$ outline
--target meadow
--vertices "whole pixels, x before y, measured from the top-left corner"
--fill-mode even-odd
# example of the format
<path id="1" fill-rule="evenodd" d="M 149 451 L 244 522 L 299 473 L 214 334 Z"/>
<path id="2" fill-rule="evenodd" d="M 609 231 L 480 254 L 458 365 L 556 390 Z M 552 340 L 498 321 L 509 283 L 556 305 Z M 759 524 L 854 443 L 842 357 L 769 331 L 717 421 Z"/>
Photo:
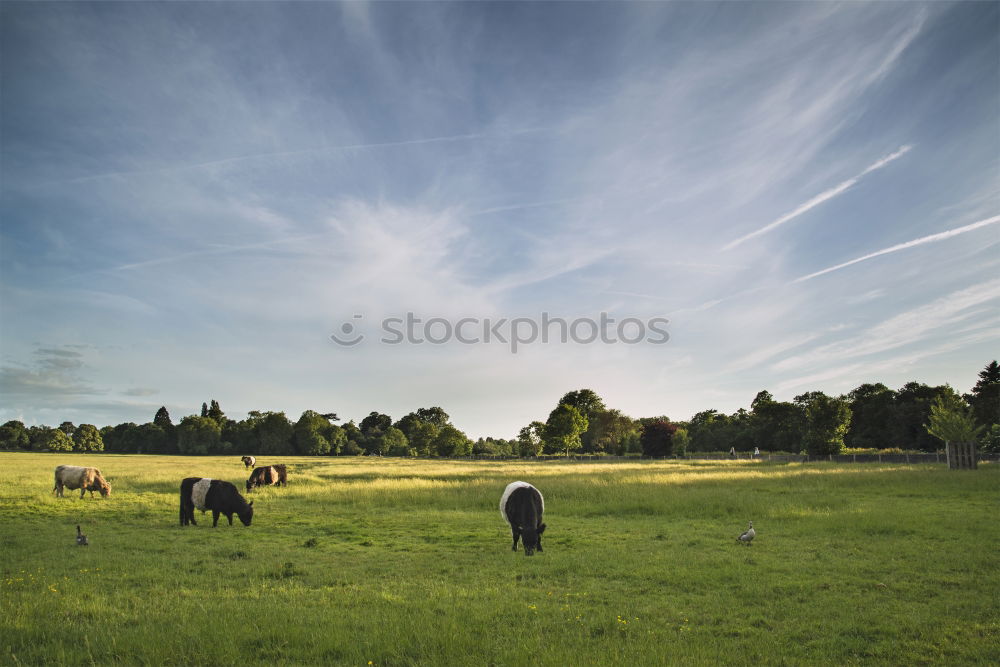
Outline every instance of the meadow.
<path id="1" fill-rule="evenodd" d="M 0 662 L 19 665 L 114 664 L 576 665 L 597 664 L 1000 664 L 1000 466 L 986 463 L 976 471 L 949 471 L 944 465 L 778 464 L 745 461 L 604 463 L 439 461 L 359 458 L 283 458 L 289 467 L 289 486 L 251 491 L 256 513 L 250 528 L 196 512 L 199 526 L 179 527 L 178 489 L 181 478 L 194 475 L 230 480 L 242 490 L 247 474 L 238 458 L 1 453 L 4 472 L 0 485 Z M 496 506 L 506 483 L 520 478 L 541 488 L 546 501 L 544 552 L 531 557 L 510 551 L 510 533 Z M 99 466 L 114 488 L 110 499 L 52 496 L 52 469 L 59 463 Z M 735 541 L 752 518 L 758 536 L 749 548 Z M 90 547 L 75 546 L 76 523 L 90 538 Z"/>

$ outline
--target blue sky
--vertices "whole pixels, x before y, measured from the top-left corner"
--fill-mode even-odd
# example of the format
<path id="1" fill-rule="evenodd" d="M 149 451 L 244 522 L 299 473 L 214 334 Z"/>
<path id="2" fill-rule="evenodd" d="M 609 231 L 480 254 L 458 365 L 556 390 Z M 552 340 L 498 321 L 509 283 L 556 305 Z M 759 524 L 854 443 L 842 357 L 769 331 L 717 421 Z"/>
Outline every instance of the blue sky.
<path id="1" fill-rule="evenodd" d="M 255 409 L 336 411 L 345 419 L 439 405 L 470 435 L 510 437 L 531 420 L 544 419 L 563 393 L 586 386 L 632 417 L 661 414 L 682 420 L 703 409 L 737 410 L 766 388 L 783 401 L 808 390 L 843 393 L 863 382 L 949 384 L 964 392 L 1000 348 L 1000 9 L 998 3 L 612 3 L 348 3 L 5 3 L 0 10 L 0 419 L 51 424 L 145 422 L 164 404 L 176 421 L 213 397 L 233 419 Z M 537 343 L 512 351 L 502 344 L 385 345 L 378 340 L 380 321 L 411 312 L 423 318 L 501 318 L 669 318 L 667 344 Z M 346 321 L 366 338 L 351 348 L 331 342 Z"/>

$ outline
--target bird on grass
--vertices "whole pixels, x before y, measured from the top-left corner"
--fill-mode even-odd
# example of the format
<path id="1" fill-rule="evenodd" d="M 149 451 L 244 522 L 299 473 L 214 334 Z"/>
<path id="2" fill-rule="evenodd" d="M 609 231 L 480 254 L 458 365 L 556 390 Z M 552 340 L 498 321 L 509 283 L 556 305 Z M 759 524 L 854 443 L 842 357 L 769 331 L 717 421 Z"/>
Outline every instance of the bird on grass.
<path id="1" fill-rule="evenodd" d="M 756 533 L 753 527 L 752 520 L 749 523 L 749 528 L 738 537 L 737 540 L 743 543 L 749 545 L 754 538 Z"/>
<path id="2" fill-rule="evenodd" d="M 89 542 L 86 535 L 82 534 L 81 529 L 79 525 L 77 525 L 77 531 L 76 544 L 79 546 L 88 546 Z"/>

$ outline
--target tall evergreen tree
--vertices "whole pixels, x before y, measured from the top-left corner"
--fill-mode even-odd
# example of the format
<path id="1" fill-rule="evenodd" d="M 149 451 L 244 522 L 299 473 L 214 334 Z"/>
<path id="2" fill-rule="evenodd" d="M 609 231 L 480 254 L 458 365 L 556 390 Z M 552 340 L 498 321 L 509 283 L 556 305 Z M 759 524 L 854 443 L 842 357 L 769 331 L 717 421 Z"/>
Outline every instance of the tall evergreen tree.
<path id="1" fill-rule="evenodd" d="M 985 367 L 979 374 L 979 379 L 969 394 L 963 396 L 971 407 L 975 418 L 978 423 L 988 428 L 994 424 L 1000 423 L 1000 366 L 995 359 Z"/>

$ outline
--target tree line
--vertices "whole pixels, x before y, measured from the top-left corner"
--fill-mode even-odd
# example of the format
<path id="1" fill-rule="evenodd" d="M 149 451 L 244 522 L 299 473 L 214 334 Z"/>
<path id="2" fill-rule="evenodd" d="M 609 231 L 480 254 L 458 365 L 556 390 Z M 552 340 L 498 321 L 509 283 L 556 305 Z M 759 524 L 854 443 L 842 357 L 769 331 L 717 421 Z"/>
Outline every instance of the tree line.
<path id="1" fill-rule="evenodd" d="M 694 452 L 749 451 L 781 451 L 816 455 L 837 454 L 845 448 L 935 451 L 942 447 L 942 433 L 969 433 L 986 451 L 1000 451 L 1000 366 L 994 360 L 979 373 L 979 381 L 963 396 L 947 385 L 933 386 L 911 381 L 896 391 L 880 383 L 866 383 L 839 397 L 813 390 L 794 397 L 792 401 L 777 401 L 767 390 L 759 391 L 749 406 L 728 415 L 713 409 L 702 411 L 685 421 L 672 421 L 666 416 L 633 418 L 606 406 L 602 398 L 588 388 L 565 393 L 545 421 L 532 421 L 510 439 L 487 437 L 474 441 L 452 424 L 449 415 L 440 407 L 421 408 L 395 421 L 388 415 L 373 411 L 357 424 L 353 420 L 341 425 L 336 414 L 306 410 L 294 423 L 282 412 L 250 411 L 244 420 L 227 419 L 216 399 L 202 405 L 200 414 L 185 416 L 175 425 L 165 407 L 161 407 L 148 424 L 128 422 L 98 429 L 95 425 L 64 422 L 57 427 L 30 426 L 16 420 L 0 425 L 0 449 L 197 455 L 220 454 L 309 455 L 364 455 L 446 457 L 475 455 L 529 457 L 542 454 L 635 455 L 662 457 Z M 949 423 L 951 431 L 934 427 Z"/>

